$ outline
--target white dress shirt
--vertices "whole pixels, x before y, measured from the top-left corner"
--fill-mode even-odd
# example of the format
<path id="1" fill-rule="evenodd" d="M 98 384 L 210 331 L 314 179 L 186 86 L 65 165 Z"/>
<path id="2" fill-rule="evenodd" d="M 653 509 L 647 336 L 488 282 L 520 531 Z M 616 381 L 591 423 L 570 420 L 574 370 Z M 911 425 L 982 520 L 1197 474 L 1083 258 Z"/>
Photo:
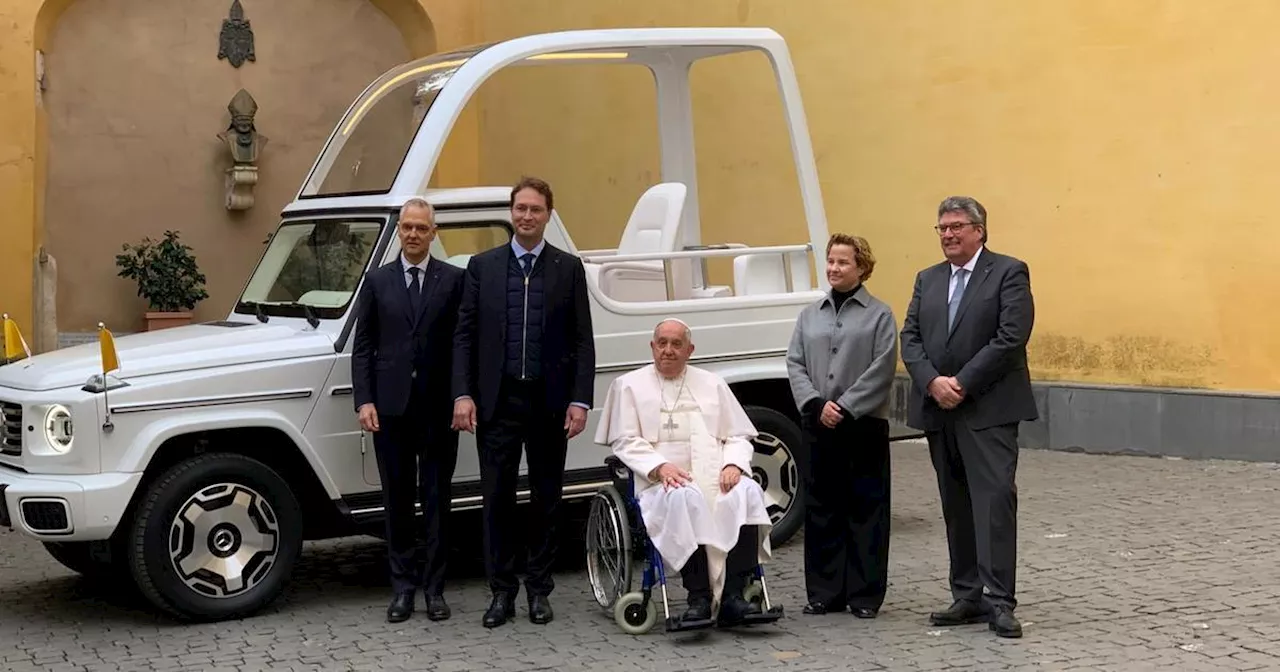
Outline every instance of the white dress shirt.
<path id="1" fill-rule="evenodd" d="M 949 304 L 959 285 L 960 275 L 959 271 L 963 269 L 967 271 L 966 278 L 966 287 L 967 285 L 967 280 L 971 279 L 973 272 L 976 267 L 976 263 L 983 250 L 981 245 L 973 256 L 967 263 L 962 266 L 957 266 L 951 263 L 951 277 L 949 285 L 948 302 Z"/>
<path id="2" fill-rule="evenodd" d="M 428 254 L 419 264 L 411 264 L 402 252 L 400 258 L 402 269 L 402 273 L 406 283 L 407 288 L 412 287 L 413 283 L 413 275 L 409 269 L 416 267 L 420 269 L 419 278 L 420 276 L 420 287 L 425 286 L 427 269 L 430 258 Z"/>

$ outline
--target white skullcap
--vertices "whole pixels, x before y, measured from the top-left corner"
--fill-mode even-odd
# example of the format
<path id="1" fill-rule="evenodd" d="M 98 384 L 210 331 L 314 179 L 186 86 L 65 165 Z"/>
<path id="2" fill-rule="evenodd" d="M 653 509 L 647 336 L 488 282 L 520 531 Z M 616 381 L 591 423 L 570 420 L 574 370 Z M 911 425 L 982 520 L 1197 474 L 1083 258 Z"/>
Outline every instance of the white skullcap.
<path id="1" fill-rule="evenodd" d="M 654 326 L 654 332 L 657 332 L 658 327 L 667 322 L 673 322 L 683 326 L 687 337 L 691 339 L 692 337 L 692 331 L 690 326 L 681 319 L 674 317 L 666 317 Z"/>

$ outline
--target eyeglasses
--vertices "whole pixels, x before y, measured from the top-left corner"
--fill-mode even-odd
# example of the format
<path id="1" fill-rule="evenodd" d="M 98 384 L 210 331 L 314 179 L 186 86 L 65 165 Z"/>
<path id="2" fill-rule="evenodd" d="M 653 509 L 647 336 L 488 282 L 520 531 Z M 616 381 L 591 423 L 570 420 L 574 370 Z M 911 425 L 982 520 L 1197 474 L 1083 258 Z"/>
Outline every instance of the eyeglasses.
<path id="1" fill-rule="evenodd" d="M 940 236 L 948 232 L 957 233 L 967 226 L 972 226 L 975 224 L 968 222 L 962 223 L 953 223 L 946 225 L 939 224 L 934 226 L 933 228 Z"/>

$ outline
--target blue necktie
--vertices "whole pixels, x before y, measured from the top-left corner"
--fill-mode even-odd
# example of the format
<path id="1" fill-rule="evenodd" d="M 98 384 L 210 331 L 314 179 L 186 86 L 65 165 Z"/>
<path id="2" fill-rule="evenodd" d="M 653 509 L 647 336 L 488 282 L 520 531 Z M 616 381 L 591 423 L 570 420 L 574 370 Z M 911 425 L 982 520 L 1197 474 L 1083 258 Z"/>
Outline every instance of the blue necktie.
<path id="1" fill-rule="evenodd" d="M 534 255 L 531 253 L 526 253 L 520 257 L 520 259 L 522 268 L 525 275 L 528 276 L 531 274 L 531 270 L 534 260 Z"/>
<path id="2" fill-rule="evenodd" d="M 948 331 L 950 331 L 953 327 L 957 311 L 962 299 L 963 294 L 965 290 L 968 270 L 961 268 L 956 273 L 956 288 L 948 304 Z"/>

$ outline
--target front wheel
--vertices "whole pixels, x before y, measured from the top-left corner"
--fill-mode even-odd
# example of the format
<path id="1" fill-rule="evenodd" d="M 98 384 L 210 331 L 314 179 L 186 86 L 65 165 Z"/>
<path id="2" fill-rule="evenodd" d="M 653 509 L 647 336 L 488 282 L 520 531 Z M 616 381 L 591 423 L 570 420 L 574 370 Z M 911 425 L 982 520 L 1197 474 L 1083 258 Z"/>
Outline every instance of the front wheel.
<path id="1" fill-rule="evenodd" d="M 787 416 L 773 409 L 757 406 L 745 406 L 744 409 L 759 434 L 754 441 L 754 456 L 752 462 L 752 477 L 764 491 L 773 525 L 770 536 L 771 547 L 779 547 L 796 534 L 803 526 L 804 516 L 803 496 L 804 490 L 801 468 L 803 461 L 808 459 L 808 445 L 799 427 Z"/>
<path id="2" fill-rule="evenodd" d="M 299 504 L 286 482 L 273 470 L 259 461 L 238 454 L 206 454 L 170 467 L 149 486 L 140 503 L 129 534 L 128 561 L 139 588 L 156 606 L 178 617 L 199 621 L 213 621 L 241 617 L 255 612 L 276 598 L 284 587 L 301 548 L 302 528 Z"/>

